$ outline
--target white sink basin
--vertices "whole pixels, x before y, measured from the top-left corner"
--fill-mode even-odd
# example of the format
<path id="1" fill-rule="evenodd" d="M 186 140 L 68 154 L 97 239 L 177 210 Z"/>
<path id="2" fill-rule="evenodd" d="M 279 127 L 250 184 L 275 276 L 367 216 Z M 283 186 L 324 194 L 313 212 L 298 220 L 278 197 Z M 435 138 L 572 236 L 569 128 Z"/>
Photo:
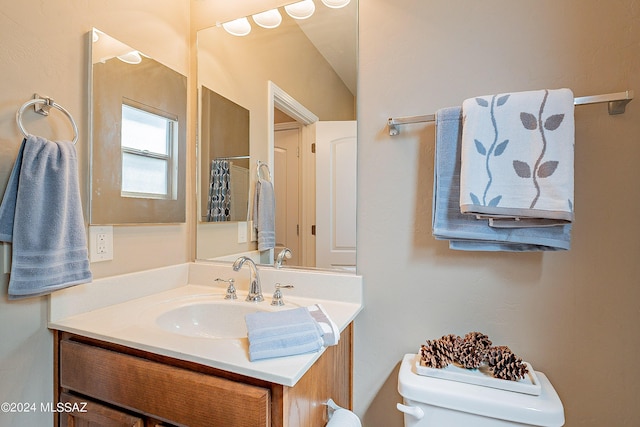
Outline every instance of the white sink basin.
<path id="1" fill-rule="evenodd" d="M 215 301 L 195 303 L 181 306 L 165 312 L 156 318 L 156 324 L 163 330 L 177 334 L 190 337 L 224 339 L 242 338 L 247 336 L 245 318 L 246 314 L 262 311 L 268 311 L 268 305 L 263 307 L 250 303 L 233 302 L 229 301 Z"/>

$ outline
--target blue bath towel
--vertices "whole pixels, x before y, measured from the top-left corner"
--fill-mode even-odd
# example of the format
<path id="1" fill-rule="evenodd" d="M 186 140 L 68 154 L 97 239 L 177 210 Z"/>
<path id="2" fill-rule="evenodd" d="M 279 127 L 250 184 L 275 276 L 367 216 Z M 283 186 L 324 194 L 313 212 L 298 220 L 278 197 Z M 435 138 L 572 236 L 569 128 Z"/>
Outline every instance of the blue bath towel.
<path id="1" fill-rule="evenodd" d="M 245 315 L 249 344 L 249 357 L 251 361 L 264 359 L 309 353 L 318 351 L 323 347 L 322 330 L 312 316 L 306 307 L 273 312 L 258 312 Z"/>
<path id="2" fill-rule="evenodd" d="M 570 248 L 570 238 L 571 224 L 551 227 L 519 228 L 499 228 L 491 227 L 486 220 L 479 220 L 473 215 L 462 214 L 460 210 L 460 176 L 462 121 L 460 106 L 438 110 L 436 117 L 436 142 L 433 211 L 432 221 L 433 235 L 440 240 L 450 240 L 450 249 L 477 251 L 545 251 L 566 250 Z"/>
<path id="3" fill-rule="evenodd" d="M 93 279 L 89 266 L 85 227 L 79 189 L 77 160 L 75 146 L 69 142 L 53 142 L 30 134 L 22 143 L 0 207 L 0 241 L 12 242 L 12 260 L 8 292 L 11 299 L 42 295 L 74 285 L 89 282 Z"/>

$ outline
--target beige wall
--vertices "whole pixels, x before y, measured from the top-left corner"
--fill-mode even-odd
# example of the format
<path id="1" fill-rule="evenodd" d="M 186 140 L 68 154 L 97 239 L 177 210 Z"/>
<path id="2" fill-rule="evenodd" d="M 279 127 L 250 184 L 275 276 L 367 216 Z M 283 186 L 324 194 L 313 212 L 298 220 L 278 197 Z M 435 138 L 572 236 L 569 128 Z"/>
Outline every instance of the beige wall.
<path id="1" fill-rule="evenodd" d="M 638 225 L 640 168 L 640 100 L 631 101 L 624 116 L 608 116 L 606 105 L 576 107 L 576 218 L 571 251 L 563 253 L 526 254 L 456 253 L 431 237 L 434 125 L 404 126 L 400 136 L 390 138 L 385 127 L 386 117 L 427 114 L 477 95 L 542 88 L 570 87 L 577 97 L 633 89 L 640 95 L 640 1 L 603 2 L 596 0 L 550 0 L 526 2 L 504 0 L 468 1 L 369 0 L 360 2 L 358 228 L 358 272 L 364 276 L 366 305 L 355 326 L 355 406 L 367 427 L 402 426 L 402 418 L 394 408 L 400 398 L 397 392 L 397 365 L 404 353 L 414 353 L 425 339 L 477 330 L 512 348 L 550 378 L 564 403 L 568 426 L 639 426 L 640 375 L 634 367 L 640 344 L 637 326 L 640 322 L 640 229 Z"/>
<path id="2" fill-rule="evenodd" d="M 17 2 L 4 0 L 0 17 L 0 132 L 0 192 L 4 189 L 22 138 L 14 119 L 16 110 L 36 92 L 52 97 L 75 117 L 80 135 L 77 147 L 80 163 L 81 185 L 87 186 L 88 155 L 87 98 L 88 41 L 87 34 L 93 26 L 133 46 L 187 76 L 189 69 L 189 0 L 141 0 L 134 2 L 119 0 L 96 0 L 81 2 L 69 0 L 50 2 L 33 1 Z M 8 277 L 3 274 L 0 290 L 0 402 L 37 402 L 51 402 L 53 397 L 53 353 L 51 333 L 46 329 L 47 313 L 46 297 L 32 298 L 17 302 L 8 302 L 6 298 Z M 116 227 L 114 231 L 114 260 L 90 265 L 95 278 L 184 262 L 190 259 L 189 224 L 164 226 Z M 64 116 L 55 112 L 48 118 L 25 112 L 24 123 L 29 132 L 53 139 L 71 139 L 72 131 Z M 27 414 L 0 414 L 0 425 L 42 426 L 51 425 L 52 414 L 36 412 Z M 187 218 L 193 218 L 192 210 L 188 210 Z M 88 192 L 83 192 L 85 205 Z M 192 200 L 187 202 L 188 208 L 193 204 Z"/>
<path id="3" fill-rule="evenodd" d="M 633 89 L 640 92 L 640 3 L 636 0 L 609 2 L 578 0 L 519 2 L 505 0 L 461 1 L 365 0 L 360 5 L 358 268 L 365 281 L 365 310 L 356 322 L 354 396 L 355 407 L 367 427 L 403 425 L 395 406 L 397 365 L 404 353 L 415 352 L 423 340 L 451 332 L 484 331 L 497 342 L 507 344 L 548 375 L 565 403 L 568 426 L 630 426 L 640 424 L 636 403 L 640 381 L 633 364 L 639 351 L 640 249 L 637 224 L 640 145 L 640 100 L 632 101 L 625 115 L 610 118 L 604 105 L 579 107 L 576 112 L 576 218 L 572 250 L 565 253 L 533 254 L 468 254 L 449 251 L 445 243 L 434 241 L 430 233 L 434 134 L 431 125 L 404 127 L 399 137 L 389 138 L 385 126 L 386 117 L 431 113 L 441 107 L 460 104 L 467 97 L 505 91 L 568 86 L 579 96 Z M 86 158 L 86 33 L 94 26 L 135 46 L 181 72 L 194 69 L 194 58 L 186 48 L 198 25 L 189 28 L 189 1 L 166 0 L 81 2 L 62 0 L 54 2 L 4 2 L 0 22 L 0 181 L 4 187 L 21 138 L 14 120 L 15 110 L 36 91 L 54 97 L 77 118 L 81 134 L 78 146 L 81 158 Z M 0 401 L 51 401 L 52 342 L 46 327 L 45 298 L 7 303 L 5 274 L 0 305 Z M 175 226 L 119 227 L 115 229 L 115 260 L 91 266 L 96 278 L 189 260 L 193 223 Z M 37 118 L 25 123 L 30 131 L 57 139 L 69 134 L 64 118 Z M 51 414 L 0 415 L 0 425 L 48 425 Z M 207 2 L 196 0 L 192 5 L 203 8 Z M 194 217 L 191 199 L 187 218 Z M 80 165 L 85 177 L 88 166 Z"/>

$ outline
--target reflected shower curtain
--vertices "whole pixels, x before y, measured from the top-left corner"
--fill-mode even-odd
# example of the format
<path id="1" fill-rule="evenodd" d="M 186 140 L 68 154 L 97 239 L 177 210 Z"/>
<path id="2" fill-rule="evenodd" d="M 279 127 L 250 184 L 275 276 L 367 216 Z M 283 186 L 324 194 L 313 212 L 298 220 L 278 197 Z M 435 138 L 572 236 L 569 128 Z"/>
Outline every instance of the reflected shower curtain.
<path id="1" fill-rule="evenodd" d="M 230 162 L 226 160 L 217 160 L 213 159 L 211 163 L 207 217 L 207 221 L 211 222 L 230 221 L 231 205 L 230 176 Z"/>

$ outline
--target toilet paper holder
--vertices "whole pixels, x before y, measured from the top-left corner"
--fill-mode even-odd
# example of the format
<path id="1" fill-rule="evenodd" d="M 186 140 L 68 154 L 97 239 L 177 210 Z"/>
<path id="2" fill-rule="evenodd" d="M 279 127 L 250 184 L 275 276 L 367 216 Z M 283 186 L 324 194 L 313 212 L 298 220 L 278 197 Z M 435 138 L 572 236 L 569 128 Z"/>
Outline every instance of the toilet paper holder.
<path id="1" fill-rule="evenodd" d="M 360 419 L 352 412 L 346 409 L 339 406 L 330 398 L 327 402 L 323 403 L 327 406 L 327 417 L 329 421 L 326 425 L 326 427 L 335 427 L 339 426 L 350 427 L 362 427 Z"/>

